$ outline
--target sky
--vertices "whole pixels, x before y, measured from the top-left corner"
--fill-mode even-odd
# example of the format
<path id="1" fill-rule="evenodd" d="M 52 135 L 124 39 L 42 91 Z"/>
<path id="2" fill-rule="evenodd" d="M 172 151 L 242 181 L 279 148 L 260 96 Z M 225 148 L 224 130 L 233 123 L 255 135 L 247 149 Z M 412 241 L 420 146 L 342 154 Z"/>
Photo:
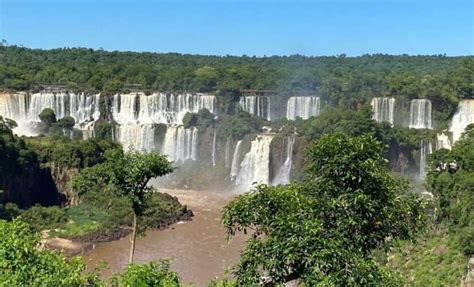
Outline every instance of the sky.
<path id="1" fill-rule="evenodd" d="M 8 44 L 36 48 L 84 47 L 98 49 L 128 51 L 171 52 L 212 55 L 237 55 L 262 56 L 300 54 L 313 56 L 345 54 L 351 56 L 376 53 L 417 55 L 421 54 L 474 55 L 474 0 L 316 0 L 312 1 L 268 0 L 240 1 L 222 0 L 169 0 L 165 1 L 139 0 L 0 0 L 0 39 L 5 39 Z"/>

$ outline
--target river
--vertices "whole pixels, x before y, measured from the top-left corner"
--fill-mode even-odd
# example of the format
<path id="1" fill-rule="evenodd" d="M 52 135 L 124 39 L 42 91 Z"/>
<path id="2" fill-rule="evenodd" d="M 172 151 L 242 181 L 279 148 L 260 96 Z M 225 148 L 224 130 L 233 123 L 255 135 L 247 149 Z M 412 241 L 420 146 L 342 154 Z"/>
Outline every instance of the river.
<path id="1" fill-rule="evenodd" d="M 181 203 L 187 205 L 195 214 L 191 221 L 177 223 L 164 230 L 149 230 L 145 236 L 138 239 L 136 245 L 136 250 L 134 259 L 136 263 L 148 262 L 161 258 L 173 258 L 173 268 L 185 283 L 192 283 L 196 286 L 206 286 L 209 281 L 215 278 L 224 278 L 229 268 L 237 262 L 245 237 L 238 234 L 231 242 L 226 241 L 225 230 L 220 222 L 222 208 L 233 198 L 233 194 L 225 192 L 197 191 L 184 190 L 160 190 L 178 197 Z M 108 262 L 108 267 L 99 271 L 102 277 L 106 278 L 113 274 L 122 270 L 128 261 L 130 244 L 129 236 L 116 241 L 98 244 L 95 248 L 84 255 L 87 266 L 92 269 L 102 262 Z"/>

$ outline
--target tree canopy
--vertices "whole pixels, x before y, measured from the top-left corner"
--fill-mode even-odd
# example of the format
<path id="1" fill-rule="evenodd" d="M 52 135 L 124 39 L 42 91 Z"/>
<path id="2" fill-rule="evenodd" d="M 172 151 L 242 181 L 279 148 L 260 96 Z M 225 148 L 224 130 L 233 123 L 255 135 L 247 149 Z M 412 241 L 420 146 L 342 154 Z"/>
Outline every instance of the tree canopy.
<path id="1" fill-rule="evenodd" d="M 391 285 L 397 282 L 389 272 L 374 261 L 370 254 L 376 249 L 387 246 L 387 238 L 410 238 L 416 229 L 420 227 L 424 220 L 423 201 L 416 195 L 407 191 L 407 184 L 391 175 L 383 158 L 383 145 L 369 135 L 353 137 L 342 134 L 328 134 L 322 136 L 311 148 L 308 154 L 311 162 L 308 171 L 309 179 L 301 183 L 272 187 L 260 185 L 252 192 L 240 196 L 225 207 L 222 220 L 230 237 L 238 231 L 250 232 L 251 237 L 247 242 L 235 272 L 238 284 L 245 285 L 264 283 L 269 285 L 283 283 L 293 279 L 300 279 L 309 286 L 320 285 L 324 286 L 365 285 Z"/>

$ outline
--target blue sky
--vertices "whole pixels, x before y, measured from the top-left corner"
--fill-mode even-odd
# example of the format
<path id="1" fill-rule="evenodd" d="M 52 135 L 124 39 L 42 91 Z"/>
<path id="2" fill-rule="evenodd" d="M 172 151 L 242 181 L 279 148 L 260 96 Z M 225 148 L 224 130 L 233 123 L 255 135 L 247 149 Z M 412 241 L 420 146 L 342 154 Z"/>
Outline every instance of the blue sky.
<path id="1" fill-rule="evenodd" d="M 227 55 L 287 55 L 291 54 L 324 55 L 346 54 L 352 56 L 369 53 L 474 55 L 474 13 L 473 0 L 411 0 L 371 0 L 281 1 L 259 0 L 253 1 L 207 0 L 142 1 L 82 0 L 29 0 L 0 0 L 0 39 L 5 39 L 10 43 L 35 48 L 83 47 L 122 50 Z"/>

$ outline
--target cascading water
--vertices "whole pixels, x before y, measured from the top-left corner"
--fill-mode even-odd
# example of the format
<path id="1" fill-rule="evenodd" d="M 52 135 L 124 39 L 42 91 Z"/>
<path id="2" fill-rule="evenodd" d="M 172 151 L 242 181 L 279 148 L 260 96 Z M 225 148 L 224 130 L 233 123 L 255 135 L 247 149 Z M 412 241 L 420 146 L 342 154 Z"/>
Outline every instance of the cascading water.
<path id="1" fill-rule="evenodd" d="M 192 159 L 196 159 L 197 139 L 197 129 L 186 129 L 176 126 L 182 124 L 183 116 L 188 112 L 196 113 L 203 108 L 208 109 L 211 113 L 215 113 L 215 97 L 211 95 L 197 94 L 180 94 L 176 95 L 172 94 L 156 93 L 149 95 L 142 93 L 135 93 L 133 94 L 121 94 L 113 96 L 112 105 L 112 114 L 113 118 L 120 126 L 118 130 L 118 141 L 125 146 L 132 144 L 139 150 L 148 150 L 157 148 L 154 140 L 155 136 L 154 132 L 150 132 L 153 124 L 159 123 L 168 125 L 163 146 L 163 153 L 168 155 L 173 161 Z"/>
<path id="2" fill-rule="evenodd" d="M 428 140 L 422 140 L 420 143 L 420 153 L 419 172 L 419 179 L 422 180 L 424 179 L 428 171 L 427 168 L 427 156 L 432 153 L 432 145 L 430 141 Z"/>
<path id="3" fill-rule="evenodd" d="M 198 129 L 196 128 L 185 129 L 183 126 L 169 126 L 166 132 L 162 149 L 162 153 L 168 156 L 169 159 L 176 161 L 197 160 Z"/>
<path id="4" fill-rule="evenodd" d="M 227 168 L 231 168 L 231 160 L 230 156 L 231 140 L 232 140 L 231 136 L 229 136 L 226 138 L 224 155 L 225 167 Z"/>
<path id="5" fill-rule="evenodd" d="M 156 93 L 148 96 L 143 93 L 135 93 L 131 94 L 118 94 L 113 96 L 111 102 L 111 112 L 113 120 L 119 125 L 113 131 L 113 139 L 121 143 L 126 149 L 131 148 L 141 151 L 148 151 L 158 148 L 155 139 L 154 124 L 163 123 L 168 125 L 163 146 L 164 153 L 169 155 L 171 159 L 177 161 L 197 158 L 197 145 L 198 134 L 197 129 L 184 129 L 184 127 L 174 126 L 182 123 L 182 119 L 187 112 L 197 113 L 201 109 L 208 109 L 211 113 L 215 113 L 215 96 L 203 94 L 179 94 L 179 95 Z M 0 115 L 14 120 L 20 125 L 15 131 L 21 134 L 34 134 L 32 126 L 40 121 L 38 116 L 45 107 L 53 109 L 58 119 L 68 116 L 74 117 L 77 128 L 87 132 L 83 134 L 85 138 L 92 136 L 93 125 L 100 117 L 100 95 L 90 95 L 61 92 L 57 93 L 42 92 L 37 94 L 17 93 L 0 93 Z"/>
<path id="6" fill-rule="evenodd" d="M 231 171 L 230 176 L 231 176 L 231 180 L 234 180 L 238 174 L 240 168 L 241 158 L 241 148 L 242 140 L 239 140 L 236 145 L 233 155 L 231 167 Z"/>
<path id="7" fill-rule="evenodd" d="M 436 149 L 438 150 L 443 148 L 446 149 L 451 149 L 451 140 L 450 142 L 449 136 L 444 133 L 439 133 L 438 135 L 437 133 Z"/>
<path id="8" fill-rule="evenodd" d="M 113 119 L 119 123 L 132 123 L 136 122 L 143 123 L 158 123 L 180 125 L 184 116 L 187 112 L 196 113 L 202 109 L 206 109 L 215 114 L 215 96 L 202 94 L 180 94 L 176 95 L 172 94 L 156 93 L 150 95 L 146 95 L 142 93 L 137 93 L 133 94 L 122 94 L 113 96 L 112 109 Z"/>
<path id="9" fill-rule="evenodd" d="M 155 144 L 154 135 L 155 133 L 153 124 L 140 124 L 142 125 L 134 124 L 124 124 L 117 127 L 117 141 L 121 143 L 125 150 L 150 151 L 156 149 L 158 148 Z"/>
<path id="10" fill-rule="evenodd" d="M 285 161 L 281 167 L 279 169 L 273 181 L 273 185 L 284 184 L 288 184 L 290 181 L 290 176 L 292 165 L 293 150 L 294 140 L 295 140 L 293 136 L 289 136 L 287 139 L 287 156 Z"/>
<path id="11" fill-rule="evenodd" d="M 6 117 L 15 120 L 18 124 L 18 128 L 14 131 L 20 134 L 32 135 L 36 134 L 33 127 L 40 122 L 39 115 L 43 109 L 50 108 L 54 111 L 57 119 L 62 118 L 66 116 L 70 116 L 74 119 L 76 123 L 75 127 L 82 130 L 91 130 L 95 121 L 99 119 L 100 115 L 99 108 L 100 95 L 87 95 L 83 93 L 79 94 L 71 93 L 56 93 L 42 92 L 33 94 L 19 93 L 0 94 L 0 114 Z"/>
<path id="12" fill-rule="evenodd" d="M 373 119 L 378 122 L 388 122 L 393 125 L 394 121 L 394 108 L 395 100 L 394 98 L 380 97 L 376 97 L 371 100 L 371 104 L 373 113 Z"/>
<path id="13" fill-rule="evenodd" d="M 271 119 L 271 115 L 270 98 L 267 96 L 241 96 L 239 102 L 241 108 L 245 111 L 251 114 L 257 115 L 257 116 L 265 118 L 270 121 Z"/>
<path id="14" fill-rule="evenodd" d="M 214 132 L 212 146 L 212 155 L 211 153 L 212 165 L 215 166 L 216 166 L 216 137 L 217 133 L 215 129 Z"/>
<path id="15" fill-rule="evenodd" d="M 250 151 L 246 154 L 240 166 L 240 168 L 235 181 L 236 185 L 243 189 L 247 189 L 251 187 L 253 183 L 259 183 L 268 184 L 270 180 L 270 169 L 269 165 L 270 161 L 270 145 L 273 138 L 273 135 L 262 134 L 257 136 L 251 143 Z"/>
<path id="16" fill-rule="evenodd" d="M 461 136 L 465 129 L 469 124 L 474 123 L 474 100 L 470 99 L 471 100 L 461 100 L 458 105 L 457 111 L 453 117 L 450 129 L 453 135 L 453 143 L 455 143 Z"/>
<path id="17" fill-rule="evenodd" d="M 320 97 L 313 97 L 295 96 L 289 98 L 287 104 L 287 110 L 286 115 L 287 119 L 291 120 L 295 120 L 299 117 L 303 119 L 306 119 L 310 117 L 319 115 L 320 109 Z"/>
<path id="18" fill-rule="evenodd" d="M 410 121 L 409 128 L 418 129 L 432 129 L 432 121 L 431 117 L 432 109 L 431 101 L 424 99 L 415 99 L 411 101 L 410 110 Z"/>

